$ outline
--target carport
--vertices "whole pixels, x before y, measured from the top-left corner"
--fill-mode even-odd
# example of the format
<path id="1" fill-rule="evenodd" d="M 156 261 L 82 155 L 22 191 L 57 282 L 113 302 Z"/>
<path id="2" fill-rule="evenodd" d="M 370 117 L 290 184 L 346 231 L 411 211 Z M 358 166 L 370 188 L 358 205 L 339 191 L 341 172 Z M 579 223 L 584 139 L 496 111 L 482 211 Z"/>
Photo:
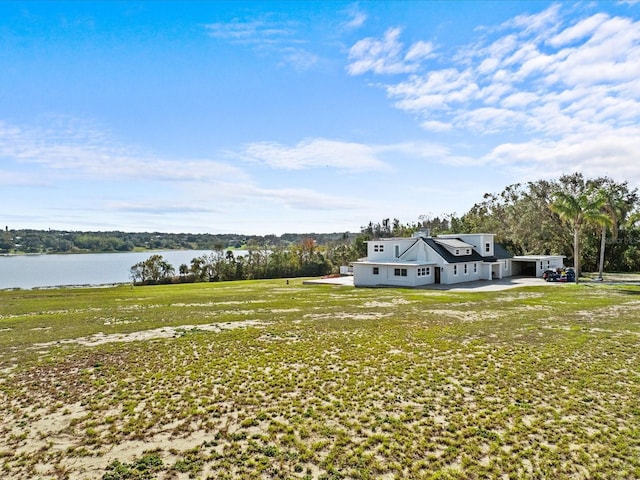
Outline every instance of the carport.
<path id="1" fill-rule="evenodd" d="M 561 255 L 525 255 L 521 256 L 515 256 L 511 259 L 513 267 L 513 274 L 541 278 L 545 270 L 560 268 L 564 266 L 564 260 L 565 256 Z"/>

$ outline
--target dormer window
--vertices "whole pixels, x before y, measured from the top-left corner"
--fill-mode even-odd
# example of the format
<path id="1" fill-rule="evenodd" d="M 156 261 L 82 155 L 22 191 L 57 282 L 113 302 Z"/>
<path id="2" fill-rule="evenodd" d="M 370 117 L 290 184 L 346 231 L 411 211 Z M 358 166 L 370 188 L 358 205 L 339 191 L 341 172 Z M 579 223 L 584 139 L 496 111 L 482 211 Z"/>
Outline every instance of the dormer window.
<path id="1" fill-rule="evenodd" d="M 384 252 L 384 244 L 375 244 L 374 247 L 374 252 Z"/>
<path id="2" fill-rule="evenodd" d="M 485 246 L 485 251 L 486 253 L 490 253 L 490 243 L 486 243 Z"/>
<path id="3" fill-rule="evenodd" d="M 474 246 L 459 239 L 451 238 L 438 238 L 434 240 L 436 243 L 447 250 L 449 254 L 453 255 L 457 257 L 467 255 L 471 255 Z"/>

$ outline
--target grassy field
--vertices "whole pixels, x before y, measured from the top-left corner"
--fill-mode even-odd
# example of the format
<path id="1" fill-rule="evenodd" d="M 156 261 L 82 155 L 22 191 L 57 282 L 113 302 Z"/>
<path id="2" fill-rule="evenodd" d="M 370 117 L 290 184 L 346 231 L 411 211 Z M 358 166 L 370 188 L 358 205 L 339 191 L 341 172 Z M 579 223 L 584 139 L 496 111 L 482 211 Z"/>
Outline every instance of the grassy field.
<path id="1" fill-rule="evenodd" d="M 482 293 L 392 289 L 359 289 L 331 286 L 303 286 L 300 280 L 208 284 L 0 292 L 0 477 L 23 479 L 169 479 L 206 478 L 419 479 L 550 478 L 557 479 L 640 478 L 640 287 L 590 284 L 526 287 L 500 292 Z"/>

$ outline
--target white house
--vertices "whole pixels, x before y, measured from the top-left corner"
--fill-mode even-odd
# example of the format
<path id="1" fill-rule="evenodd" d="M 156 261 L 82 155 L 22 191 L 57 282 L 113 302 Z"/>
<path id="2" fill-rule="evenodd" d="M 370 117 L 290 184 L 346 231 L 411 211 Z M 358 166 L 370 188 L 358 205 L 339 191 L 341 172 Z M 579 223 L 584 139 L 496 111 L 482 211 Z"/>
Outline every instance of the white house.
<path id="1" fill-rule="evenodd" d="M 544 270 L 562 266 L 562 256 L 527 256 L 515 257 L 498 244 L 494 243 L 494 234 L 483 233 L 473 234 L 454 234 L 432 237 L 424 232 L 419 232 L 410 238 L 386 238 L 368 241 L 368 256 L 353 263 L 354 285 L 363 287 L 370 286 L 400 286 L 413 287 L 431 284 L 453 284 L 477 280 L 492 280 L 519 274 L 525 274 L 541 277 Z"/>

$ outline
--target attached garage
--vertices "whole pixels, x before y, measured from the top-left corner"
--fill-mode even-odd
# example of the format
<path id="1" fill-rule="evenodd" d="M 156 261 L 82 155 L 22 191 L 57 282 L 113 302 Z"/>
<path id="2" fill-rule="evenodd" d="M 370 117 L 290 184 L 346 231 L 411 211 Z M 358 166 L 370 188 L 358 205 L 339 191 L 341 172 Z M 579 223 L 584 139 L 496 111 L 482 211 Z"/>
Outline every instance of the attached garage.
<path id="1" fill-rule="evenodd" d="M 512 258 L 513 274 L 516 275 L 528 276 L 541 278 L 544 272 L 544 271 L 563 267 L 565 256 L 559 255 L 526 255 L 522 256 L 515 256 Z"/>

